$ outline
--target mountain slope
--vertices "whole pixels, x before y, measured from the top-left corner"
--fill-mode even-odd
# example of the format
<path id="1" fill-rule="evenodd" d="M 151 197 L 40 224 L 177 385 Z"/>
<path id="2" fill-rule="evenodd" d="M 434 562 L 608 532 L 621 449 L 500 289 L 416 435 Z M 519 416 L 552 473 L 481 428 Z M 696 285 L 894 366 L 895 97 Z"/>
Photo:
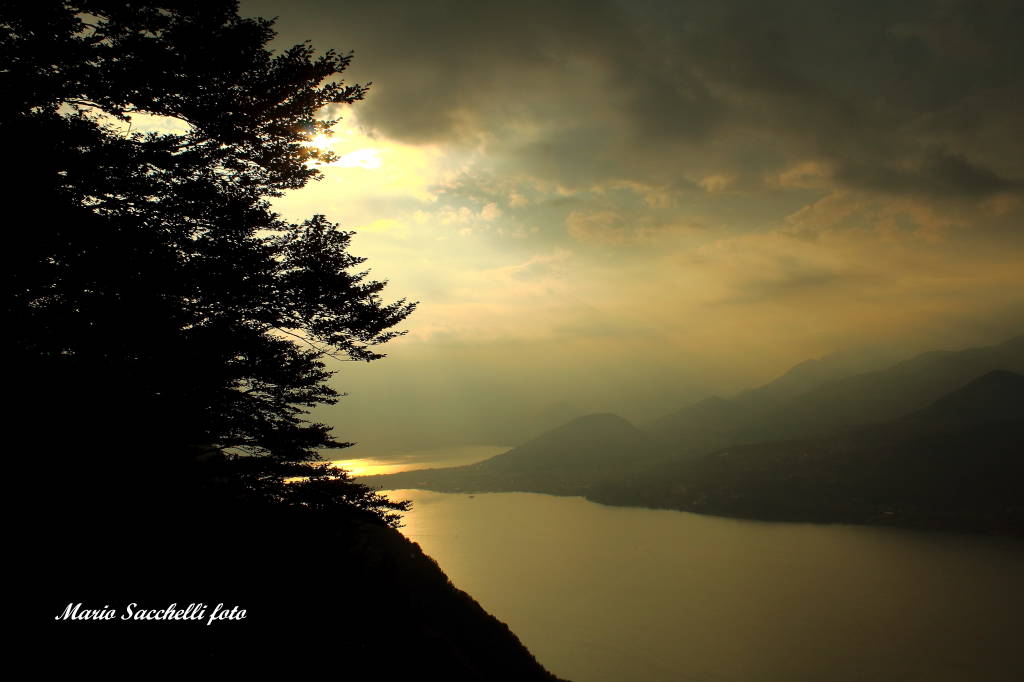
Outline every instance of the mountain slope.
<path id="1" fill-rule="evenodd" d="M 732 447 L 702 456 L 677 456 L 645 471 L 593 487 L 587 498 L 603 503 L 670 508 L 711 514 L 768 520 L 864 523 L 936 528 L 1024 533 L 1024 495 L 1020 494 L 1024 473 L 1024 375 L 996 370 L 971 381 L 923 409 L 890 422 L 847 429 L 827 437 L 759 443 Z"/>
<path id="2" fill-rule="evenodd" d="M 710 451 L 734 443 L 757 438 L 757 430 L 779 406 L 827 383 L 890 365 L 894 359 L 891 354 L 875 349 L 864 348 L 855 350 L 836 352 L 819 358 L 803 361 L 769 383 L 742 392 L 729 399 L 712 397 L 662 416 L 644 427 L 656 440 L 680 452 L 700 453 Z"/>
<path id="3" fill-rule="evenodd" d="M 617 469 L 652 455 L 652 445 L 646 435 L 622 417 L 607 412 L 580 417 L 547 432 L 509 451 L 472 466 L 485 471 L 571 470 L 577 467 L 585 467 L 602 470 Z"/>
<path id="4" fill-rule="evenodd" d="M 923 354 L 885 369 L 827 383 L 800 396 L 772 412 L 768 423 L 756 426 L 749 435 L 775 438 L 825 434 L 841 427 L 894 419 L 923 408 L 944 395 L 991 371 L 998 370 L 1024 374 L 1024 335 L 995 346 L 955 351 L 938 351 Z"/>
<path id="5" fill-rule="evenodd" d="M 676 411 L 657 420 L 648 426 L 647 430 L 653 438 L 678 452 L 687 453 L 697 453 L 709 451 L 733 442 L 742 437 L 744 430 L 757 416 L 756 406 L 736 402 L 718 397 L 711 397 Z"/>
<path id="6" fill-rule="evenodd" d="M 901 358 L 897 355 L 873 348 L 862 348 L 851 350 L 834 352 L 819 358 L 807 360 L 798 364 L 774 380 L 764 385 L 741 392 L 731 399 L 738 404 L 761 408 L 790 400 L 828 382 L 888 367 Z"/>
<path id="7" fill-rule="evenodd" d="M 803 363 L 770 384 L 740 394 L 731 400 L 710 399 L 662 417 L 647 428 L 653 437 L 675 449 L 677 453 L 702 453 L 737 444 L 824 436 L 841 428 L 895 419 L 926 406 L 943 395 L 990 371 L 1024 372 L 1024 335 L 994 346 L 954 351 L 929 352 L 880 370 L 820 381 L 824 376 L 842 374 L 844 365 L 836 364 L 823 368 L 820 360 Z"/>
<path id="8" fill-rule="evenodd" d="M 941 398 L 925 409 L 907 416 L 904 420 L 948 425 L 955 423 L 980 423 L 996 421 L 1008 421 L 1024 419 L 1024 375 L 1006 370 L 994 370 L 969 383 L 962 388 Z"/>

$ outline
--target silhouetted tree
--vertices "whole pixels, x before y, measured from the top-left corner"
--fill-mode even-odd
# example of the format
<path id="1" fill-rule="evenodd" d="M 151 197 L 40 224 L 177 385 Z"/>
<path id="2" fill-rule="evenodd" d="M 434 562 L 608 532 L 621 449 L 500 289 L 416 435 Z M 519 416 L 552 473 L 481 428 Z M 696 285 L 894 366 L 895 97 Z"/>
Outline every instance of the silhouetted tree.
<path id="1" fill-rule="evenodd" d="M 294 225 L 271 211 L 268 199 L 317 178 L 316 164 L 334 158 L 306 142 L 336 122 L 317 115 L 363 98 L 365 88 L 338 80 L 351 58 L 331 50 L 319 56 L 305 43 L 275 55 L 267 46 L 274 35 L 271 20 L 240 18 L 232 0 L 7 2 L 0 11 L 0 124 L 14 178 L 7 188 L 6 345 L 19 379 L 11 387 L 19 402 L 20 447 L 63 459 L 65 479 L 95 471 L 97 457 L 75 469 L 83 454 L 102 452 L 103 475 L 137 469 L 137 476 L 193 475 L 201 459 L 212 481 L 283 504 L 312 507 L 333 499 L 395 524 L 395 511 L 405 508 L 352 483 L 346 475 L 313 468 L 319 448 L 344 447 L 325 425 L 307 420 L 307 408 L 336 401 L 325 356 L 368 362 L 382 356 L 374 348 L 400 334 L 393 330 L 415 307 L 405 299 L 387 304 L 379 297 L 384 286 L 357 269 L 364 260 L 348 253 L 350 234 L 318 215 Z M 131 124 L 136 116 L 159 116 L 167 132 L 136 132 Z M 308 477 L 306 484 L 285 484 L 287 478 Z"/>

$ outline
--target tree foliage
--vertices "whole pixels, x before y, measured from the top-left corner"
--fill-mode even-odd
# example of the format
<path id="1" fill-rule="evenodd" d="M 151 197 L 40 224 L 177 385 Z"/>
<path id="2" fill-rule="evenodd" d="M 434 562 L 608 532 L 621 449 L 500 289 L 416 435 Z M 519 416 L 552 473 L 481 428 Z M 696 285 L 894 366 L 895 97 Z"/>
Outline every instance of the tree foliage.
<path id="1" fill-rule="evenodd" d="M 63 2 L 10 2 L 0 8 L 0 77 L 4 94 L 0 123 L 16 178 L 7 187 L 9 264 L 5 271 L 7 346 L 19 377 L 20 418 L 27 445 L 68 453 L 104 451 L 106 473 L 143 466 L 146 475 L 194 466 L 197 453 L 219 452 L 215 478 L 286 504 L 316 506 L 330 498 L 369 511 L 392 525 L 402 503 L 392 503 L 354 484 L 344 473 L 312 467 L 320 448 L 342 447 L 326 425 L 308 420 L 308 408 L 337 401 L 326 356 L 366 362 L 383 357 L 375 348 L 402 333 L 394 329 L 415 307 L 405 300 L 388 303 L 381 296 L 384 285 L 359 269 L 364 260 L 348 253 L 351 235 L 320 216 L 292 224 L 273 212 L 267 200 L 318 178 L 317 164 L 334 157 L 308 144 L 310 136 L 328 131 L 336 121 L 321 115 L 363 98 L 366 88 L 339 80 L 351 57 L 331 50 L 319 55 L 306 43 L 275 54 L 267 47 L 274 35 L 271 20 L 241 18 L 232 0 L 142 1 L 70 0 Z M 139 117 L 160 117 L 163 132 L 138 132 Z M 287 485 L 288 478 L 310 476 L 304 485 Z"/>

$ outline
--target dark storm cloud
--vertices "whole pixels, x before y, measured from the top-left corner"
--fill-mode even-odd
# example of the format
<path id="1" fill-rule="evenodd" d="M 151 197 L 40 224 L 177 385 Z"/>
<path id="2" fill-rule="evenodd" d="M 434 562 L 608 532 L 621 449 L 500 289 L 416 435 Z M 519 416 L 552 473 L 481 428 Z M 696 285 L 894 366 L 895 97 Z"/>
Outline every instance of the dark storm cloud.
<path id="1" fill-rule="evenodd" d="M 361 119 L 388 136 L 408 142 L 473 142 L 483 134 L 511 172 L 518 171 L 573 186 L 620 179 L 663 184 L 681 176 L 728 171 L 756 177 L 809 157 L 834 163 L 838 181 L 857 187 L 973 197 L 1014 187 L 1022 176 L 1020 123 L 991 109 L 999 93 L 1019 88 L 1024 51 L 1018 28 L 1024 24 L 1024 3 L 988 1 L 877 2 L 729 0 L 722 2 L 519 1 L 515 2 L 358 0 L 290 3 L 280 26 L 286 38 L 357 49 L 352 73 L 375 82 L 371 96 L 361 106 Z M 275 15 L 275 3 L 246 2 L 244 11 Z"/>
<path id="2" fill-rule="evenodd" d="M 999 176 L 989 169 L 975 165 L 963 157 L 938 152 L 924 157 L 908 168 L 896 168 L 880 163 L 872 166 L 864 164 L 846 164 L 839 173 L 839 179 L 852 184 L 884 192 L 903 193 L 914 193 L 939 197 L 955 194 L 971 197 L 980 197 L 1015 188 L 1015 183 Z"/>

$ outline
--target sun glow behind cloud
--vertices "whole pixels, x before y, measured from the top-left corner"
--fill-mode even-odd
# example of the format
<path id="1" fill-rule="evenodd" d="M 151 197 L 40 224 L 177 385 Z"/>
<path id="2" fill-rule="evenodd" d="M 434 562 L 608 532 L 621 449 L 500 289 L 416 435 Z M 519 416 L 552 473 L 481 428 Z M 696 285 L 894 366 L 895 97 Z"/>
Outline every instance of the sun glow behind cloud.
<path id="1" fill-rule="evenodd" d="M 360 167 L 358 168 L 372 169 L 379 168 L 382 164 L 379 149 L 369 147 L 345 153 L 335 160 L 328 163 L 313 162 L 313 165 L 323 168 L 333 166 L 345 168 Z M 349 125 L 342 128 L 340 136 L 330 135 L 322 133 L 315 135 L 305 145 L 321 151 L 337 153 L 336 147 L 351 148 L 354 137 L 366 141 L 355 126 Z"/>
<path id="2" fill-rule="evenodd" d="M 304 145 L 306 146 L 326 151 L 330 149 L 334 143 L 334 139 L 330 136 L 322 133 L 314 136 Z"/>

